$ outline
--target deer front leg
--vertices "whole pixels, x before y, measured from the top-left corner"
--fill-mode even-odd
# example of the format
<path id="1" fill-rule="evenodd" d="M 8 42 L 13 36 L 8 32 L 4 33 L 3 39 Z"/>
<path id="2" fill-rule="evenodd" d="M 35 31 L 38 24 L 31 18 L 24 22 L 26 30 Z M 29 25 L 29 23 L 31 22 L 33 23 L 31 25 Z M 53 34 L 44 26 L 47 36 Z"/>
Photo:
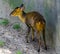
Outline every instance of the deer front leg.
<path id="1" fill-rule="evenodd" d="M 29 39 L 30 27 L 28 27 L 28 30 L 26 38 L 28 44 L 29 40 Z"/>
<path id="2" fill-rule="evenodd" d="M 34 41 L 34 30 L 35 29 L 31 28 L 32 32 L 32 41 Z"/>

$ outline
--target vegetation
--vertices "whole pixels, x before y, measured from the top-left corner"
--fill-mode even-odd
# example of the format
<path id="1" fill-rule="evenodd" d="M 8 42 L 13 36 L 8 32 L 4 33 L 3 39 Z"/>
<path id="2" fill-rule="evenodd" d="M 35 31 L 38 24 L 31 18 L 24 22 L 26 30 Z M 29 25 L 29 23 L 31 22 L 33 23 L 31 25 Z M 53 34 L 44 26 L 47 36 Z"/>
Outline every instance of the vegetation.
<path id="1" fill-rule="evenodd" d="M 35 5 L 34 0 L 29 0 L 26 2 L 23 1 L 25 0 L 3 0 L 4 2 L 8 2 L 8 3 L 12 9 L 13 9 L 20 6 L 22 3 L 24 4 L 26 8 L 25 11 L 28 12 L 34 9 Z M 26 5 L 27 5 L 27 6 L 26 7 Z"/>
<path id="2" fill-rule="evenodd" d="M 16 7 L 20 6 L 22 4 L 23 0 L 10 0 L 6 1 L 8 0 L 2 0 L 9 3 L 10 7 L 14 9 Z"/>
<path id="3" fill-rule="evenodd" d="M 27 6 L 25 10 L 26 12 L 29 12 L 31 11 L 34 10 L 34 7 L 35 7 L 35 3 L 34 3 L 34 0 L 28 0 L 28 2 L 25 5 L 27 5 Z M 29 2 L 29 3 L 28 3 Z"/>
<path id="4" fill-rule="evenodd" d="M 0 25 L 6 26 L 7 24 L 8 26 L 9 20 L 8 19 L 0 19 Z M 14 23 L 13 25 L 13 29 L 16 29 L 17 30 L 21 28 L 20 24 L 18 23 Z"/>
<path id="5" fill-rule="evenodd" d="M 13 25 L 13 29 L 17 29 L 16 30 L 20 29 L 20 24 L 16 23 Z"/>
<path id="6" fill-rule="evenodd" d="M 22 54 L 19 50 L 15 53 L 18 54 Z"/>
<path id="7" fill-rule="evenodd" d="M 0 47 L 4 46 L 5 44 L 5 42 L 4 41 L 0 41 Z"/>
<path id="8" fill-rule="evenodd" d="M 1 19 L 0 21 L 0 25 L 6 25 L 4 26 L 8 25 L 9 22 L 8 19 Z"/>

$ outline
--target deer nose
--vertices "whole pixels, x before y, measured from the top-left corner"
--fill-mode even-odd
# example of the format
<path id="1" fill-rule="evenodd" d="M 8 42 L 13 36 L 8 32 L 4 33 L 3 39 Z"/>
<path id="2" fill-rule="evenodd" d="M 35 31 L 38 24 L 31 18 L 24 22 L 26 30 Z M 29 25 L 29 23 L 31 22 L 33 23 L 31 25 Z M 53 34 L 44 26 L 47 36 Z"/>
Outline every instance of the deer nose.
<path id="1" fill-rule="evenodd" d="M 9 15 L 11 16 L 12 15 L 12 11 Z"/>
<path id="2" fill-rule="evenodd" d="M 11 12 L 9 15 L 12 16 Z"/>
<path id="3" fill-rule="evenodd" d="M 11 12 L 9 15 L 11 16 Z"/>

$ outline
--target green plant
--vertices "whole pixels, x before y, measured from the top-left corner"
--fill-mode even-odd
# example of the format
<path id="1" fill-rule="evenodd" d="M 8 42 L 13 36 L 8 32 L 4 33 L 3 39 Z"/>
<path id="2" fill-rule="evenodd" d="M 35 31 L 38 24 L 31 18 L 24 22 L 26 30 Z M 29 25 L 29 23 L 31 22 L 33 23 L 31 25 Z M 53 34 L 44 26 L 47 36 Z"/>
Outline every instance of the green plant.
<path id="1" fill-rule="evenodd" d="M 10 7 L 14 9 L 16 7 L 20 6 L 23 2 L 23 0 L 2 0 L 5 2 L 9 2 L 7 3 L 11 6 Z"/>
<path id="2" fill-rule="evenodd" d="M 5 45 L 5 42 L 4 41 L 0 41 L 0 45 L 1 47 Z"/>
<path id="3" fill-rule="evenodd" d="M 22 54 L 19 50 L 15 53 L 18 54 Z"/>
<path id="4" fill-rule="evenodd" d="M 13 25 L 13 29 L 17 29 L 16 30 L 20 29 L 20 24 L 16 23 Z"/>
<path id="5" fill-rule="evenodd" d="M 9 23 L 8 19 L 1 19 L 0 21 L 0 25 L 7 25 Z"/>

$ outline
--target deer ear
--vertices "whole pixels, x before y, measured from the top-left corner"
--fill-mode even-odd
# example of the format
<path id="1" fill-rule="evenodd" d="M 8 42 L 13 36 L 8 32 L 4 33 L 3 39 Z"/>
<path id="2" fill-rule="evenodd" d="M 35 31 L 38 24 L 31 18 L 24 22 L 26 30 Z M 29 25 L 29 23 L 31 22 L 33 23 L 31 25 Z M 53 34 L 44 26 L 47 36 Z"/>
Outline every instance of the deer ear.
<path id="1" fill-rule="evenodd" d="M 21 10 L 21 8 L 17 8 L 20 10 Z"/>

